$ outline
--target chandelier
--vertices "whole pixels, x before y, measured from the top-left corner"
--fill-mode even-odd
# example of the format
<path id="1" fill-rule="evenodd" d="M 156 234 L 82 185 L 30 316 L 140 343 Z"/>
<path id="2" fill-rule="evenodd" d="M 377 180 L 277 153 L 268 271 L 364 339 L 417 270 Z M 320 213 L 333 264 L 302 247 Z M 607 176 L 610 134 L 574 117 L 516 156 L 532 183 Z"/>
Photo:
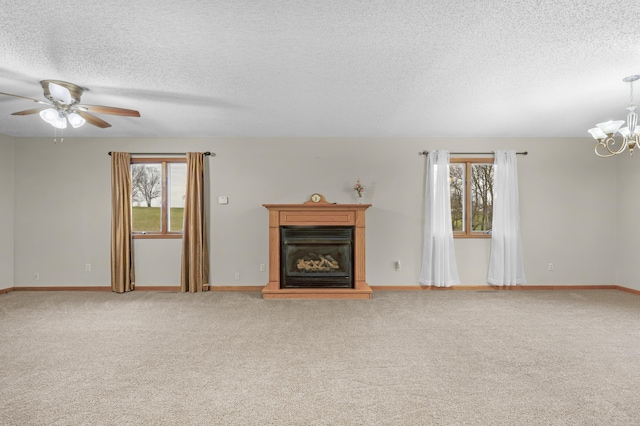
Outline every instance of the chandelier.
<path id="1" fill-rule="evenodd" d="M 603 122 L 596 125 L 597 127 L 587 130 L 597 141 L 595 148 L 595 153 L 601 157 L 610 157 L 621 153 L 628 148 L 630 155 L 633 155 L 633 151 L 640 142 L 640 126 L 637 126 L 638 122 L 638 115 L 635 111 L 636 107 L 633 102 L 633 82 L 640 79 L 640 75 L 634 75 L 623 78 L 623 82 L 629 83 L 630 87 L 630 105 L 626 108 L 629 112 L 627 116 L 626 127 L 622 127 L 625 121 L 621 120 Z M 622 137 L 618 139 L 614 137 L 618 135 Z"/>

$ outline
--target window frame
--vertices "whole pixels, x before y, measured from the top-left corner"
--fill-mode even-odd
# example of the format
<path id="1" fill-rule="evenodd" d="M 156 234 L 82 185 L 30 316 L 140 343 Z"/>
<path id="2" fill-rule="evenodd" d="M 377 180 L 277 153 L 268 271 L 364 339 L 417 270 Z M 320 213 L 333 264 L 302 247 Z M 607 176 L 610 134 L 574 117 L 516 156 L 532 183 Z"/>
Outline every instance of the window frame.
<path id="1" fill-rule="evenodd" d="M 471 169 L 473 164 L 487 164 L 494 165 L 494 158 L 488 158 L 484 157 L 478 158 L 469 158 L 458 157 L 454 158 L 450 158 L 450 164 L 464 164 L 464 190 L 463 205 L 464 231 L 453 231 L 453 237 L 456 238 L 483 239 L 490 239 L 492 236 L 491 232 L 483 231 L 472 231 L 471 220 L 472 222 L 471 199 L 471 181 L 470 177 L 472 172 Z"/>
<path id="2" fill-rule="evenodd" d="M 168 173 L 169 163 L 186 163 L 186 157 L 136 157 L 130 159 L 130 164 L 160 164 L 162 176 L 161 179 L 162 186 L 161 197 L 161 229 L 159 232 L 155 231 L 132 231 L 132 239 L 182 239 L 183 235 L 183 231 L 171 231 L 168 229 L 169 225 L 169 220 L 170 210 L 168 204 L 169 180 Z M 131 218 L 133 224 L 133 199 L 132 204 Z"/>

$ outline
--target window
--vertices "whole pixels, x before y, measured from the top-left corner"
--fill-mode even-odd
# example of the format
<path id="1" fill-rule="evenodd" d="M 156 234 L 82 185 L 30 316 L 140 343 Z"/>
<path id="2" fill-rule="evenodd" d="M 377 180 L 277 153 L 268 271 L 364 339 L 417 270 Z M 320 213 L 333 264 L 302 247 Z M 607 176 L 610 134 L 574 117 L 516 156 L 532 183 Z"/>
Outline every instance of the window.
<path id="1" fill-rule="evenodd" d="M 494 172 L 493 159 L 473 159 L 451 158 L 450 163 L 450 183 L 452 224 L 455 238 L 490 238 L 491 234 L 493 214 L 493 194 Z"/>
<path id="2" fill-rule="evenodd" d="M 131 163 L 132 191 L 132 227 L 134 238 L 182 238 L 182 233 L 184 207 L 186 187 L 186 160 L 182 158 L 132 158 Z"/>

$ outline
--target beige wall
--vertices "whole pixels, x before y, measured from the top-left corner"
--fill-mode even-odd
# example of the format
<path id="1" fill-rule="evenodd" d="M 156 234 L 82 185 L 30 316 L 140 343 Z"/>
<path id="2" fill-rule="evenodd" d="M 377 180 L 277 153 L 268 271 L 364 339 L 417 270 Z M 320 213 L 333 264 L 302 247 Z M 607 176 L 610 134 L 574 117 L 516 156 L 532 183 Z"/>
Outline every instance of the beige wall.
<path id="1" fill-rule="evenodd" d="M 13 183 L 14 175 L 14 145 L 13 138 L 0 135 L 0 289 L 10 288 L 14 286 L 14 187 Z"/>
<path id="2" fill-rule="evenodd" d="M 260 264 L 268 262 L 267 212 L 262 203 L 301 203 L 313 192 L 323 193 L 330 202 L 347 203 L 354 201 L 352 186 L 358 177 L 366 187 L 366 201 L 374 205 L 367 211 L 367 278 L 370 285 L 416 285 L 420 269 L 425 158 L 417 154 L 424 149 L 448 149 L 452 151 L 484 151 L 496 149 L 528 150 L 530 156 L 518 156 L 525 266 L 530 285 L 614 284 L 615 276 L 615 205 L 616 163 L 596 158 L 587 139 L 527 139 L 315 138 L 83 139 L 65 138 L 64 143 L 54 144 L 51 138 L 24 139 L 15 144 L 15 286 L 109 286 L 110 176 L 108 151 L 153 152 L 213 151 L 218 155 L 209 158 L 211 275 L 212 285 L 266 285 L 268 273 L 259 271 Z M 180 263 L 180 240 L 136 240 L 137 285 L 178 285 Z M 485 285 L 489 252 L 489 240 L 455 240 L 462 285 Z M 216 203 L 219 195 L 229 196 L 228 206 Z M 394 271 L 394 261 L 402 260 L 402 271 Z M 85 263 L 92 263 L 92 272 L 84 272 Z M 40 273 L 40 282 L 33 281 L 33 272 Z M 235 271 L 240 273 L 240 280 L 234 280 Z M 552 261 L 556 270 L 547 271 Z"/>
<path id="3" fill-rule="evenodd" d="M 637 151 L 634 158 L 625 153 L 616 158 L 618 169 L 616 189 L 618 194 L 617 207 L 617 240 L 615 256 L 616 262 L 616 284 L 625 287 L 640 290 L 640 164 Z"/>

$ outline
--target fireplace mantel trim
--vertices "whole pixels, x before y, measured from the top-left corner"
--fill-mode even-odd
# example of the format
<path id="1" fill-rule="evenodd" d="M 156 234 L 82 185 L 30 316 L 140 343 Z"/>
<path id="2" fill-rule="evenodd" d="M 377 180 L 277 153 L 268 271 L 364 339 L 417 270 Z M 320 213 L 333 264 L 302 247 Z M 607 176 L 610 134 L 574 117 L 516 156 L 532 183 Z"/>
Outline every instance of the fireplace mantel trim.
<path id="1" fill-rule="evenodd" d="M 329 298 L 352 299 L 371 299 L 372 289 L 366 282 L 365 230 L 366 226 L 365 212 L 372 204 L 317 204 L 306 203 L 304 204 L 263 204 L 269 211 L 269 282 L 262 290 L 263 298 L 267 299 L 278 298 Z M 280 289 L 280 226 L 337 226 L 354 226 L 354 289 Z"/>

